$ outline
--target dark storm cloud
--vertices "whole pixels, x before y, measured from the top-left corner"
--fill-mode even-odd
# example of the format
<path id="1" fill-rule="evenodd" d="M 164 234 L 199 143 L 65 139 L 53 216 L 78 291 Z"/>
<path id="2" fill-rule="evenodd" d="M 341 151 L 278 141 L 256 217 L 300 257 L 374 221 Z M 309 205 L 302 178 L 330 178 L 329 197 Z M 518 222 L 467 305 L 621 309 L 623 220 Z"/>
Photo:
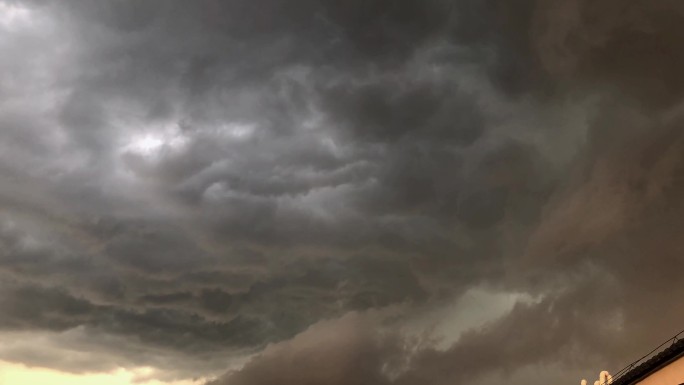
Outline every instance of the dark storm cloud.
<path id="1" fill-rule="evenodd" d="M 675 1 L 641 1 L 626 3 L 615 1 L 590 2 L 586 1 L 563 0 L 539 3 L 533 24 L 534 37 L 532 43 L 545 69 L 555 74 L 572 78 L 578 77 L 616 87 L 618 91 L 635 96 L 643 103 L 656 107 L 676 103 L 681 97 L 682 84 L 681 63 L 684 58 L 678 48 L 678 42 L 684 32 L 680 22 L 684 11 L 681 4 Z"/>
<path id="2" fill-rule="evenodd" d="M 598 314 L 609 314 L 613 309 L 605 309 L 605 303 L 616 299 L 610 294 L 596 295 L 587 278 L 575 283 L 585 286 L 576 291 L 553 296 L 532 305 L 518 304 L 506 317 L 477 330 L 463 334 L 458 342 L 447 350 L 434 350 L 420 346 L 429 346 L 429 341 L 404 340 L 379 328 L 349 321 L 359 315 L 350 314 L 334 322 L 322 322 L 289 341 L 268 348 L 238 371 L 230 372 L 211 384 L 329 383 L 372 384 L 446 384 L 456 382 L 473 381 L 486 374 L 498 374 L 507 376 L 530 364 L 545 365 L 562 362 L 571 368 L 575 365 L 590 367 L 606 353 L 606 346 L 615 345 L 610 325 L 597 325 L 595 321 L 576 311 L 577 302 L 584 301 L 583 310 Z M 294 365 L 299 361 L 308 363 L 312 369 L 302 370 L 302 365 Z M 586 302 L 588 293 L 592 299 Z"/>
<path id="3" fill-rule="evenodd" d="M 281 344 L 269 347 L 258 358 L 251 361 L 242 369 L 229 376 L 227 380 L 219 380 L 208 383 L 212 385 L 227 384 L 268 384 L 276 382 L 284 384 L 299 383 L 324 384 L 360 384 L 365 383 L 384 384 L 389 383 L 382 371 L 382 364 L 398 349 L 397 342 L 390 336 L 379 336 L 367 320 L 357 314 L 352 313 L 338 320 L 323 322 L 313 326 L 292 340 Z M 311 370 L 300 370 L 308 366 Z"/>
<path id="4" fill-rule="evenodd" d="M 29 342 L 0 351 L 0 358 L 72 371 L 109 370 L 109 365 L 158 367 L 177 377 L 219 374 L 237 358 L 257 354 L 248 364 L 218 380 L 227 384 L 263 384 L 275 382 L 437 384 L 521 376 L 537 364 L 575 373 L 600 364 L 618 365 L 662 336 L 637 330 L 677 330 L 678 315 L 655 317 L 673 306 L 679 247 L 682 143 L 677 104 L 682 92 L 678 48 L 682 11 L 674 1 L 622 3 L 611 1 L 341 1 L 73 1 L 58 2 L 0 2 L 0 39 L 0 263 L 0 334 L 40 336 L 51 351 L 42 355 Z M 522 293 L 532 299 L 440 350 L 429 326 L 414 336 L 403 333 L 411 322 L 434 323 L 430 310 L 481 286 L 496 293 Z M 77 354 L 59 359 L 59 345 L 95 353 L 89 360 Z M 319 365 L 292 365 L 292 361 L 317 361 Z"/>

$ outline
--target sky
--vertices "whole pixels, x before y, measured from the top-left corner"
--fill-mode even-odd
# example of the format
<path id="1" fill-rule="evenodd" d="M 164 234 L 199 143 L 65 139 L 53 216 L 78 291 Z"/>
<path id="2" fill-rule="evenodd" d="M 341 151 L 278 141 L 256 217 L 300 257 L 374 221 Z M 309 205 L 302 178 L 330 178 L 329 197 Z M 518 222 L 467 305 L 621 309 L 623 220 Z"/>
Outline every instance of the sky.
<path id="1" fill-rule="evenodd" d="M 605 369 L 616 371 L 683 329 L 684 259 L 684 71 L 684 3 L 676 0 L 107 0 L 0 0 L 0 385 L 68 384 L 157 385 L 404 385 L 576 383 Z"/>

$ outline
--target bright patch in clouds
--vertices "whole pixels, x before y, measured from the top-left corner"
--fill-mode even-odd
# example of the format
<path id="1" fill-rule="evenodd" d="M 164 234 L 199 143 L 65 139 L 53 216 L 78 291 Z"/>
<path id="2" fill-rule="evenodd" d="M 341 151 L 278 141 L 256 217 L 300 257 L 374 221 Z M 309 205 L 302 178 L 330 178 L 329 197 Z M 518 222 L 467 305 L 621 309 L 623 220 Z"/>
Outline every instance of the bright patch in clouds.
<path id="1" fill-rule="evenodd" d="M 230 138 L 235 139 L 247 139 L 255 133 L 256 129 L 256 125 L 252 124 L 231 123 L 223 125 L 219 130 L 219 133 Z"/>
<path id="2" fill-rule="evenodd" d="M 145 381 L 140 379 L 149 376 L 152 369 L 144 368 L 133 370 L 120 369 L 110 373 L 82 374 L 72 374 L 41 368 L 32 368 L 21 365 L 0 361 L 0 385 L 35 385 L 39 384 L 60 385 L 148 385 L 198 385 L 203 383 L 205 379 L 199 379 L 195 381 L 180 381 L 164 382 L 156 380 Z"/>
<path id="3" fill-rule="evenodd" d="M 163 138 L 159 136 L 149 134 L 140 137 L 133 140 L 129 145 L 130 150 L 141 153 L 150 153 L 156 151 L 163 146 L 165 142 Z"/>
<path id="4" fill-rule="evenodd" d="M 30 24 L 31 20 L 31 12 L 28 8 L 20 6 L 16 4 L 9 4 L 4 2 L 0 2 L 0 27 L 11 30 Z"/>
<path id="5" fill-rule="evenodd" d="M 151 132 L 135 135 L 131 137 L 123 148 L 123 152 L 127 153 L 131 153 L 144 156 L 154 156 L 159 154 L 165 150 L 171 150 L 180 148 L 187 143 L 187 138 L 180 133 L 169 131 L 164 132 Z"/>
<path id="6" fill-rule="evenodd" d="M 433 336 L 439 340 L 438 348 L 445 349 L 457 342 L 462 334 L 467 331 L 477 329 L 488 323 L 499 319 L 509 313 L 517 303 L 524 303 L 528 304 L 540 302 L 541 298 L 536 298 L 524 293 L 495 292 L 479 288 L 472 288 L 454 301 L 425 314 L 409 323 L 408 331 L 417 330 L 421 332 L 425 330 L 431 330 Z"/>

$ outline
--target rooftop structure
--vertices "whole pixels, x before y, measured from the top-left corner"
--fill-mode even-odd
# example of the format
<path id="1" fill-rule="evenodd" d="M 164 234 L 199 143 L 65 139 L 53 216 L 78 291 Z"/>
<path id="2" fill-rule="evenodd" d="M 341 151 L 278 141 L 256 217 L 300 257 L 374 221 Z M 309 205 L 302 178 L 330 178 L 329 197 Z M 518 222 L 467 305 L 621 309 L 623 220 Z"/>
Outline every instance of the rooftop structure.
<path id="1" fill-rule="evenodd" d="M 595 381 L 594 385 L 637 385 L 684 385 L 684 330 L 673 337 L 669 339 L 644 356 L 640 358 L 616 373 L 614 377 L 606 372 L 602 372 L 598 381 Z M 582 380 L 581 384 L 586 385 L 586 380 Z"/>

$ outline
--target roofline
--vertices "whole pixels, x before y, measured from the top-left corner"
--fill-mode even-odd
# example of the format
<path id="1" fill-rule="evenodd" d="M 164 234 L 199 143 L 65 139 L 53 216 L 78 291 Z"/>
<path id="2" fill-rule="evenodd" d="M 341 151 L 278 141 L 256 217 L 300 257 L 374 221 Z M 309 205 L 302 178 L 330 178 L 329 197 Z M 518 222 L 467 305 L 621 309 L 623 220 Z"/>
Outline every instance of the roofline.
<path id="1" fill-rule="evenodd" d="M 650 376 L 659 370 L 684 356 L 684 349 L 680 349 L 680 351 L 671 357 L 666 359 L 662 362 L 659 363 L 652 367 L 648 368 L 647 372 L 640 374 L 640 375 L 629 380 L 628 384 L 632 384 L 637 383 Z M 629 372 L 625 374 L 629 376 Z"/>
<path id="2" fill-rule="evenodd" d="M 611 385 L 632 385 L 642 380 L 667 365 L 684 356 L 684 330 L 663 343 L 643 357 L 629 365 L 617 373 Z"/>

